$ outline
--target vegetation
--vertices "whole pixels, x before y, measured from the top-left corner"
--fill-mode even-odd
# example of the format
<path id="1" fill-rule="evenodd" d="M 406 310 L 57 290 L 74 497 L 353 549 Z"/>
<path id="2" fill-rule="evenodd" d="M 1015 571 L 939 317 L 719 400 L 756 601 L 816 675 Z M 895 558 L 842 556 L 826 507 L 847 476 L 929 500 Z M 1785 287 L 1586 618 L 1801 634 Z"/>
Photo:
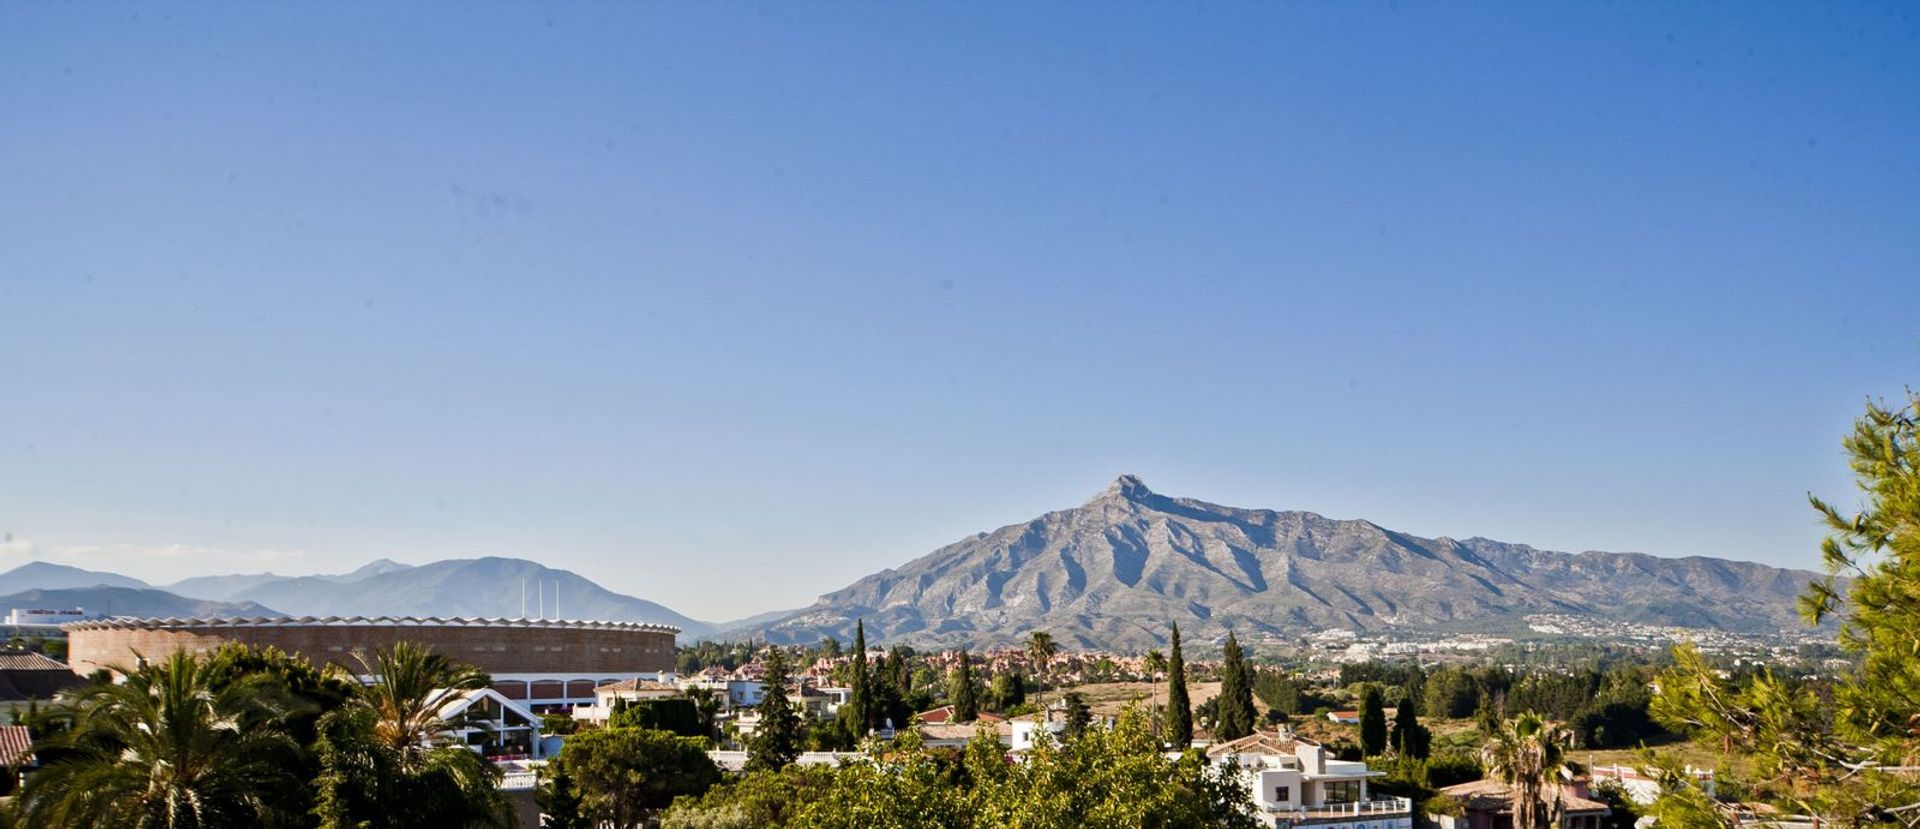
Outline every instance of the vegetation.
<path id="1" fill-rule="evenodd" d="M 1187 685 L 1185 668 L 1178 625 L 1174 623 L 1171 627 L 1168 679 L 1168 691 L 1166 741 L 1174 747 L 1185 749 L 1191 743 L 1193 730 L 1192 711 Z"/>
<path id="2" fill-rule="evenodd" d="M 1036 679 L 1040 684 L 1038 688 L 1038 701 L 1044 717 L 1050 719 L 1045 703 L 1045 683 L 1047 668 L 1058 649 L 1050 634 L 1044 631 L 1033 631 L 1026 641 L 1026 652 L 1035 673 Z"/>
<path id="3" fill-rule="evenodd" d="M 1418 704 L 1414 697 L 1403 698 L 1396 711 L 1391 734 L 1391 746 L 1398 756 L 1425 761 L 1430 755 L 1432 733 L 1418 721 Z"/>
<path id="4" fill-rule="evenodd" d="M 1365 755 L 1377 755 L 1383 753 L 1387 747 L 1388 729 L 1381 693 L 1377 687 L 1368 684 L 1361 696 L 1359 731 L 1362 750 Z"/>
<path id="5" fill-rule="evenodd" d="M 1566 753 L 1570 745 L 1570 733 L 1532 713 L 1526 713 L 1503 724 L 1482 750 L 1482 759 L 1487 775 L 1508 785 L 1513 793 L 1515 829 L 1546 829 L 1559 826 L 1564 805 L 1557 785 L 1573 777 Z"/>
<path id="6" fill-rule="evenodd" d="M 705 740 L 682 737 L 659 730 L 614 727 L 583 732 L 569 739 L 554 762 L 554 780 L 571 779 L 580 814 L 598 825 L 610 825 L 619 829 L 639 826 L 671 804 L 676 797 L 701 795 L 720 780 L 720 772 L 706 753 Z"/>
<path id="7" fill-rule="evenodd" d="M 1252 681 L 1244 652 L 1231 630 L 1225 641 L 1221 673 L 1222 683 L 1218 697 L 1212 729 L 1217 740 L 1226 741 L 1248 736 L 1253 732 L 1256 722 L 1256 713 L 1253 703 Z"/>
<path id="8" fill-rule="evenodd" d="M 970 654 L 963 648 L 958 653 L 957 665 L 953 668 L 949 680 L 948 696 L 954 710 L 952 720 L 956 722 L 971 722 L 978 717 L 979 705 L 977 684 L 972 671 Z"/>
<path id="9" fill-rule="evenodd" d="M 1752 760 L 1751 797 L 1840 826 L 1895 821 L 1912 826 L 1920 817 L 1920 781 L 1913 772 L 1920 749 L 1920 611 L 1920 425 L 1920 397 L 1910 392 L 1903 407 L 1871 403 L 1843 444 L 1862 497 L 1860 510 L 1847 515 L 1817 497 L 1810 500 L 1830 530 L 1821 547 L 1828 577 L 1810 586 L 1801 606 L 1809 622 L 1839 621 L 1839 648 L 1858 662 L 1831 682 L 1781 675 L 1764 668 L 1723 677 L 1696 648 L 1675 648 L 1672 667 L 1659 675 L 1651 712 L 1665 725 Z M 1670 761 L 1663 766 L 1663 793 L 1652 812 L 1662 820 L 1726 823 L 1727 815 Z"/>
<path id="10" fill-rule="evenodd" d="M 1253 827 L 1249 796 L 1232 771 L 1208 766 L 1198 752 L 1188 752 L 1176 760 L 1162 755 L 1143 714 L 1130 708 L 1111 728 L 1091 726 L 1080 737 L 1058 743 L 1045 740 L 1020 763 L 1008 763 L 998 739 L 982 734 L 958 754 L 927 749 L 908 739 L 881 760 L 842 767 L 753 772 L 695 798 L 682 798 L 662 817 L 662 827 L 795 827 L 821 829 L 1014 827 L 1020 829 L 1069 826 L 1119 829 L 1141 827 Z"/>
<path id="11" fill-rule="evenodd" d="M 758 708 L 759 722 L 749 743 L 747 764 L 750 769 L 777 769 L 792 763 L 801 751 L 802 725 L 800 714 L 787 697 L 788 668 L 786 655 L 781 647 L 771 646 L 765 650 L 764 692 Z"/>
<path id="12" fill-rule="evenodd" d="M 62 758 L 30 778 L 16 805 L 16 815 L 25 825 L 53 827 L 102 827 L 124 825 L 179 827 L 297 824 L 305 805 L 294 792 L 304 784 L 297 776 L 299 747 L 286 726 L 301 704 L 263 675 L 217 685 L 206 662 L 183 652 L 129 673 L 125 682 L 90 685 L 67 705 L 72 728 L 53 742 Z"/>
<path id="13" fill-rule="evenodd" d="M 864 624 L 864 620 L 856 620 L 856 628 L 849 680 L 850 693 L 847 705 L 843 708 L 841 717 L 850 742 L 855 745 L 864 740 L 875 724 L 873 713 Z"/>
<path id="14" fill-rule="evenodd" d="M 43 767 L 23 786 L 11 812 L 21 825 L 40 827 L 364 827 L 510 827 L 513 815 L 498 790 L 494 767 L 465 747 L 449 743 L 450 725 L 439 717 L 442 688 L 471 686 L 477 672 L 408 645 L 376 653 L 369 662 L 386 671 L 368 688 L 275 650 L 231 646 L 204 656 L 181 653 L 122 671 L 123 681 L 92 683 L 69 693 L 35 715 L 35 737 Z"/>

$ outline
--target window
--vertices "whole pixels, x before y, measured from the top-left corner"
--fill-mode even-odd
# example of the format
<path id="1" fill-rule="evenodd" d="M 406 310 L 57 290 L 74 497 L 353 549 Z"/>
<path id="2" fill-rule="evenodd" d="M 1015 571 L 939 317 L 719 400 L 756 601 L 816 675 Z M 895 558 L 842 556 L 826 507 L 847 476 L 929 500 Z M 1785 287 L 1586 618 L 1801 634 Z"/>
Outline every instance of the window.
<path id="1" fill-rule="evenodd" d="M 1272 800 L 1278 802 L 1285 802 L 1290 800 L 1290 786 L 1283 785 L 1274 787 L 1274 792 Z"/>
<path id="2" fill-rule="evenodd" d="M 1338 781 L 1330 781 L 1324 784 L 1325 802 L 1330 803 L 1348 803 L 1360 801 L 1361 795 L 1361 782 L 1353 780 L 1342 780 Z"/>

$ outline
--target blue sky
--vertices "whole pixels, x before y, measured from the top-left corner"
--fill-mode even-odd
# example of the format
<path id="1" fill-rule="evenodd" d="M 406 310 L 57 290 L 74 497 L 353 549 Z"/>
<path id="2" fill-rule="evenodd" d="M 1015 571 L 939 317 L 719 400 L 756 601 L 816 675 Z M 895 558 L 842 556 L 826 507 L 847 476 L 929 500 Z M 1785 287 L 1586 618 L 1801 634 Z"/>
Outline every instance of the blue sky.
<path id="1" fill-rule="evenodd" d="M 1838 441 L 1867 396 L 1897 396 L 1920 376 L 1920 22 L 1900 4 L 1399 4 L 841 4 L 188 6 L 7 4 L 0 15 L 0 467 L 0 566 L 40 557 L 166 581 L 210 571 L 340 572 L 375 558 L 524 555 L 710 619 L 791 606 L 966 535 L 1081 502 L 1124 471 L 1169 494 L 1367 519 L 1420 535 L 1481 535 L 1553 548 L 1712 555 L 1812 567 L 1818 534 L 1804 494 L 1851 497 Z"/>

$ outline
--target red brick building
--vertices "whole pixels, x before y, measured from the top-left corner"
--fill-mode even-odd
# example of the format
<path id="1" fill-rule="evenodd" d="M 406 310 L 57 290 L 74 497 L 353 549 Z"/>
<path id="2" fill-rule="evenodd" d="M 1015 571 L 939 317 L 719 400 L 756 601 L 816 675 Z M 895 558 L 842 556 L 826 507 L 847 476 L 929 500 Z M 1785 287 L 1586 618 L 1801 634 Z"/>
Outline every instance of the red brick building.
<path id="1" fill-rule="evenodd" d="M 231 642 L 273 647 L 302 656 L 317 665 L 335 664 L 357 674 L 364 669 L 354 654 L 367 654 L 403 641 L 411 641 L 487 671 L 503 696 L 537 706 L 590 704 L 597 685 L 673 670 L 677 627 L 645 623 L 514 619 L 382 617 L 100 619 L 67 624 L 70 667 L 77 673 L 131 666 L 141 659 L 153 660 L 180 651 L 205 653 Z"/>

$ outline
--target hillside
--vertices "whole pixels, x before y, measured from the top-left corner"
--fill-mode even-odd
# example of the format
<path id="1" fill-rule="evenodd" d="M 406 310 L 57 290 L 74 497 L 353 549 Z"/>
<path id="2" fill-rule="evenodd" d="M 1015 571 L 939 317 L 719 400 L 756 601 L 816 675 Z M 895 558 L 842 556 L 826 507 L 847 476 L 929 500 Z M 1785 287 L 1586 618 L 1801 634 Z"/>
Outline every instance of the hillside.
<path id="1" fill-rule="evenodd" d="M 1319 629 L 1511 629 L 1529 612 L 1567 613 L 1616 620 L 1761 632 L 1798 627 L 1793 599 L 1814 574 L 1753 563 L 1694 557 L 1675 559 L 1628 553 L 1559 553 L 1485 539 L 1420 538 L 1360 520 L 1336 520 L 1312 513 L 1235 508 L 1154 493 L 1136 477 L 1124 476 L 1085 504 L 962 540 L 895 569 L 870 575 L 765 629 L 774 641 L 813 642 L 825 635 L 849 638 L 855 618 L 865 618 L 870 639 L 927 645 L 1006 644 L 1037 628 L 1075 646 L 1138 647 L 1163 641 L 1166 621 L 1177 620 L 1195 639 L 1220 636 L 1227 632 L 1292 636 Z"/>
<path id="2" fill-rule="evenodd" d="M 560 615 L 570 619 L 653 622 L 683 628 L 683 641 L 713 632 L 713 626 L 684 616 L 657 603 L 610 591 L 571 571 L 550 568 L 524 559 L 490 557 L 448 560 L 412 567 L 379 561 L 347 576 L 312 576 L 275 579 L 244 585 L 225 597 L 229 600 L 247 600 L 278 608 L 292 615 L 391 615 L 517 617 L 524 607 L 527 616 L 554 615 L 555 589 L 557 584 Z M 544 588 L 544 605 L 539 593 Z"/>
<path id="3" fill-rule="evenodd" d="M 83 609 L 90 615 L 154 617 L 256 617 L 285 615 L 273 609 L 253 602 L 222 602 L 186 598 L 162 590 L 104 586 L 98 587 L 55 589 L 32 589 L 0 596 L 0 608 Z"/>
<path id="4" fill-rule="evenodd" d="M 0 574 L 0 595 L 12 594 L 30 590 L 59 590 L 102 586 L 137 589 L 149 588 L 148 584 L 137 579 L 109 572 L 95 571 L 41 561 L 33 561 Z"/>

